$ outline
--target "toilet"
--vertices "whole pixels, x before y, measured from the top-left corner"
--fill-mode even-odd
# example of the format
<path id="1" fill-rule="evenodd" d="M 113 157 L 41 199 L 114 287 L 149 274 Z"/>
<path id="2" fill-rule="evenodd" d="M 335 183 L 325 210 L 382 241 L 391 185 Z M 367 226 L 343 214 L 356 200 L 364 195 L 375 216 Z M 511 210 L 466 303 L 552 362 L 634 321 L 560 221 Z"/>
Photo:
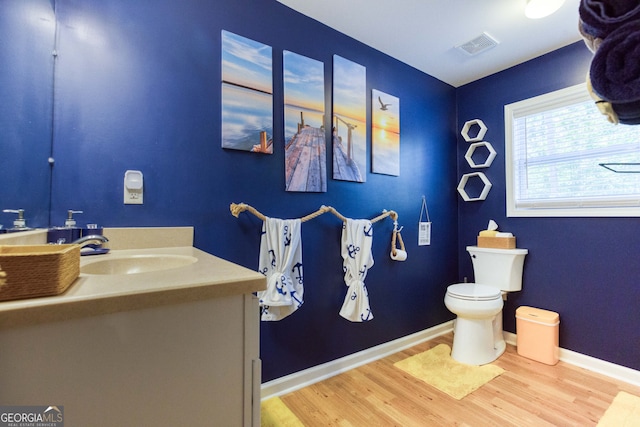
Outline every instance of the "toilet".
<path id="1" fill-rule="evenodd" d="M 506 293 L 521 290 L 524 259 L 528 253 L 528 249 L 502 249 L 468 246 L 466 249 L 471 256 L 474 272 L 475 283 L 461 283 L 450 285 L 447 289 L 444 301 L 447 308 L 457 316 L 454 328 L 454 336 L 451 357 L 458 362 L 473 365 L 483 365 L 496 360 L 505 350 L 506 346 L 503 335 L 502 318 L 503 298 L 506 299 Z"/>

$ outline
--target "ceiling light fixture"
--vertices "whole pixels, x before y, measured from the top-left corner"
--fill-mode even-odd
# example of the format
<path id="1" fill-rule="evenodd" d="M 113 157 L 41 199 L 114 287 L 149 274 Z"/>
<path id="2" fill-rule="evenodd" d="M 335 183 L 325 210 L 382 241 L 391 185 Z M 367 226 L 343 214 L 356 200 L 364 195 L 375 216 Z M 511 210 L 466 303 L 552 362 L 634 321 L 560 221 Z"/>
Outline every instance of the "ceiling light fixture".
<path id="1" fill-rule="evenodd" d="M 527 0 L 525 8 L 525 16 L 531 19 L 537 19 L 545 17 L 557 11 L 561 7 L 565 0 Z"/>

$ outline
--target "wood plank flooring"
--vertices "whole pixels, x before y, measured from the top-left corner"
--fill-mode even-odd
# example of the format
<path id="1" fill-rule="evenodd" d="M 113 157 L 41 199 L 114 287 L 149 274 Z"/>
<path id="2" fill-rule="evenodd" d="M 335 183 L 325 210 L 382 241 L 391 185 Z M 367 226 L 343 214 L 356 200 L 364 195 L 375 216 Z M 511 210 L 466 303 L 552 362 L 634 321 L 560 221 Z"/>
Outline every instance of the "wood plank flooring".
<path id="1" fill-rule="evenodd" d="M 461 400 L 457 400 L 394 367 L 394 363 L 443 343 L 452 345 L 451 333 L 283 396 L 280 398 L 305 426 L 369 427 L 374 426 L 516 426 L 520 427 L 529 426 L 595 426 L 620 390 L 640 396 L 640 388 L 561 362 L 553 367 L 519 356 L 514 346 L 508 345 L 505 354 L 493 363 L 503 368 L 506 372 Z"/>

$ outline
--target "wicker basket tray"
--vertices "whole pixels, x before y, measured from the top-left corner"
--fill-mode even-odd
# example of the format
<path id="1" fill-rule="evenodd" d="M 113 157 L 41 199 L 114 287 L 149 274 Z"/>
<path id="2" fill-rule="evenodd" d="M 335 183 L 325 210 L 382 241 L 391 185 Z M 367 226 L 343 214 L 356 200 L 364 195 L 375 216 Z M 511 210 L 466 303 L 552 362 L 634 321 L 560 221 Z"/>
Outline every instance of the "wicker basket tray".
<path id="1" fill-rule="evenodd" d="M 57 295 L 65 291 L 75 280 L 79 276 L 80 254 L 80 245 L 18 245 L 14 246 L 0 245 L 0 301 L 37 297 Z"/>

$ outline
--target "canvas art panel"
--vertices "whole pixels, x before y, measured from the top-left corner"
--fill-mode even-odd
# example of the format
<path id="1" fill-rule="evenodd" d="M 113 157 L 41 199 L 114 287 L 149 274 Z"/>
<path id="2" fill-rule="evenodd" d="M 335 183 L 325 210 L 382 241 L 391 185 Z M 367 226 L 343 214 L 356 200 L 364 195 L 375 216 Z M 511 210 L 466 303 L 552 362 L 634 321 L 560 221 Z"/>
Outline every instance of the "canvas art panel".
<path id="1" fill-rule="evenodd" d="M 271 154 L 273 150 L 273 106 L 272 47 L 227 31 L 222 30 L 222 81 L 221 85 L 222 99 L 222 147 L 232 149 Z"/>
<path id="2" fill-rule="evenodd" d="M 360 182 L 365 182 L 366 178 L 366 68 L 363 66 L 334 54 L 333 61 L 333 105 L 332 128 L 333 162 L 333 179 Z"/>
<path id="3" fill-rule="evenodd" d="M 285 140 L 285 191 L 306 192 L 327 192 L 327 186 L 325 115 L 324 63 L 289 51 L 283 51 L 283 61 Z"/>
<path id="4" fill-rule="evenodd" d="M 400 172 L 400 100 L 396 97 L 377 90 L 373 88 L 371 101 L 372 107 L 372 172 L 374 173 L 399 176 Z"/>

